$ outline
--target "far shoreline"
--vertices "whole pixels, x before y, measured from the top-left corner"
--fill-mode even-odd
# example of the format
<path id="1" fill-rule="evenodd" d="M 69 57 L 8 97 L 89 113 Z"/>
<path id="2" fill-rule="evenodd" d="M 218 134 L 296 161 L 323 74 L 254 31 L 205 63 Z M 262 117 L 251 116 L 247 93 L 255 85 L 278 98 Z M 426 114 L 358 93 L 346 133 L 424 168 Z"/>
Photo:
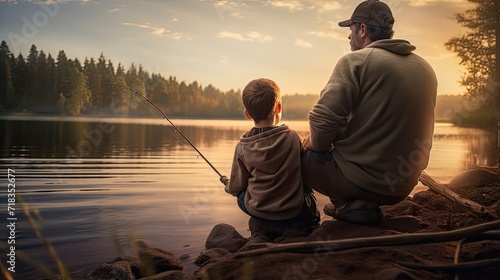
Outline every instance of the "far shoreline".
<path id="1" fill-rule="evenodd" d="M 63 121 L 99 119 L 105 118 L 110 119 L 162 119 L 164 118 L 154 117 L 150 115 L 128 115 L 122 116 L 115 114 L 90 114 L 70 115 L 50 113 L 41 113 L 19 112 L 0 112 L 0 120 L 19 120 L 42 121 Z M 179 116 L 173 115 L 168 117 L 169 119 L 184 120 L 233 120 L 237 121 L 241 120 L 245 120 L 245 118 L 224 117 L 190 116 Z M 308 121 L 307 117 L 303 118 L 288 118 L 284 116 L 281 122 L 292 121 Z M 445 119 L 441 118 L 435 120 L 435 123 L 449 123 L 454 125 L 451 119 Z M 35 119 L 39 117 L 44 117 L 41 119 Z"/>

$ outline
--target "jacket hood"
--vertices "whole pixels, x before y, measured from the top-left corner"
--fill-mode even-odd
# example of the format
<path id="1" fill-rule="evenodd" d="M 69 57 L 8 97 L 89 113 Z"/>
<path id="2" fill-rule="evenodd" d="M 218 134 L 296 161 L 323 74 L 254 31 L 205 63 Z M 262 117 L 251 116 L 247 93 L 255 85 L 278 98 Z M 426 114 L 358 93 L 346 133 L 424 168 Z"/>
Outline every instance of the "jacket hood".
<path id="1" fill-rule="evenodd" d="M 292 147 L 292 141 L 289 135 L 290 131 L 288 126 L 283 125 L 256 135 L 240 139 L 240 141 L 245 159 L 248 165 L 267 173 L 272 174 L 276 173 L 287 157 Z"/>
<path id="2" fill-rule="evenodd" d="M 400 55 L 407 55 L 409 54 L 416 49 L 416 47 L 408 42 L 408 41 L 400 39 L 386 39 L 382 40 L 379 40 L 372 43 L 367 46 L 367 48 L 381 48 Z"/>

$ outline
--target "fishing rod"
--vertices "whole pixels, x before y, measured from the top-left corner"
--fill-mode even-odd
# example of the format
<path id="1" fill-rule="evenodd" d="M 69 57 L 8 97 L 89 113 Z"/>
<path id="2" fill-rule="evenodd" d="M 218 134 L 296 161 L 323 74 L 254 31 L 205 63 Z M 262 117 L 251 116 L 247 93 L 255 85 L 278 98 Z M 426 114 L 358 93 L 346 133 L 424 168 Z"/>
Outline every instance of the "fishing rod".
<path id="1" fill-rule="evenodd" d="M 178 133 L 204 160 L 219 176 L 221 178 L 225 176 L 220 173 L 212 164 L 195 146 L 189 139 L 170 119 L 154 104 L 147 98 L 136 91 L 128 87 L 115 84 L 111 84 L 111 87 L 114 87 L 120 90 L 124 90 L 141 102 L 152 114 L 158 117 L 155 112 L 159 114 L 163 119 L 167 120 L 174 129 L 174 133 L 166 126 L 162 122 L 162 126 L 170 132 L 184 145 L 183 141 L 177 137 L 175 133 Z"/>

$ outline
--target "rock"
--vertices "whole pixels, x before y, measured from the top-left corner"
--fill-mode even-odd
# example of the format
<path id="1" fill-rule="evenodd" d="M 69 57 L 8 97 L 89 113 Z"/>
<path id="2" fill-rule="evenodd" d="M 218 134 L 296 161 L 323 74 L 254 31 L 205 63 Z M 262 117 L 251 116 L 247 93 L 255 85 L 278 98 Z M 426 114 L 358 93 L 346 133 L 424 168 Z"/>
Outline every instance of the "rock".
<path id="1" fill-rule="evenodd" d="M 188 273 L 190 272 L 175 270 L 177 271 L 169 271 L 163 272 L 143 279 L 146 280 L 195 280 L 199 278 L 192 273 Z"/>
<path id="2" fill-rule="evenodd" d="M 140 262 L 140 266 L 141 276 L 149 276 L 154 275 L 161 272 L 173 270 L 183 270 L 183 266 L 174 254 L 165 250 L 151 247 L 143 241 L 139 240 L 134 243 L 135 246 L 138 252 L 138 257 Z"/>
<path id="3" fill-rule="evenodd" d="M 417 215 L 402 215 L 401 216 L 397 216 L 390 218 L 388 218 L 384 221 L 384 225 L 389 228 L 395 233 L 402 233 L 400 232 L 410 233 L 417 232 L 423 229 L 429 228 L 429 224 L 423 220 Z"/>
<path id="4" fill-rule="evenodd" d="M 414 194 L 413 197 L 413 201 L 421 207 L 421 209 L 429 210 L 436 209 L 442 209 L 446 203 L 447 202 L 448 202 L 446 198 L 429 190 L 425 190 L 427 191 L 422 191 Z"/>
<path id="5" fill-rule="evenodd" d="M 162 272 L 176 270 L 183 270 L 183 267 L 179 260 L 171 253 L 165 250 L 151 247 L 145 242 L 140 240 L 133 243 L 138 253 L 138 258 L 130 255 L 124 255 L 103 264 L 98 267 L 87 276 L 86 279 L 91 280 L 112 279 L 123 280 L 138 279 L 156 274 Z M 173 273 L 169 278 L 154 278 L 157 279 L 191 279 L 189 278 L 180 278 Z"/>
<path id="6" fill-rule="evenodd" d="M 460 174 L 454 178 L 449 182 L 447 186 L 452 190 L 460 187 L 471 187 L 487 185 L 500 182 L 500 177 L 498 173 L 484 169 L 478 168 L 476 169 L 472 169 L 464 172 Z"/>
<path id="7" fill-rule="evenodd" d="M 184 261 L 188 260 L 188 259 L 192 258 L 192 255 L 190 254 L 184 254 L 180 256 L 179 259 L 179 260 Z"/>
<path id="8" fill-rule="evenodd" d="M 207 263 L 215 259 L 231 254 L 232 253 L 227 250 L 222 248 L 212 248 L 203 252 L 195 259 L 194 263 L 199 266 L 202 266 Z"/>
<path id="9" fill-rule="evenodd" d="M 261 242 L 265 242 L 274 241 L 277 239 L 297 237 L 302 236 L 306 236 L 312 231 L 313 227 L 309 227 L 302 221 L 298 219 L 294 219 L 279 221 L 271 221 L 260 219 L 254 217 L 250 217 L 249 222 L 249 227 L 251 234 L 251 239 L 252 243 Z"/>
<path id="10" fill-rule="evenodd" d="M 423 279 L 421 275 L 417 274 L 416 272 L 406 271 L 402 269 L 398 268 L 388 268 L 390 269 L 386 269 L 379 271 L 373 275 L 372 280 L 412 280 Z"/>
<path id="11" fill-rule="evenodd" d="M 89 274 L 85 279 L 92 280 L 109 279 L 126 280 L 131 279 L 135 279 L 140 277 L 139 267 L 139 262 L 138 258 L 128 255 L 117 257 L 117 258 L 111 261 L 102 264 Z"/>
<path id="12" fill-rule="evenodd" d="M 130 266 L 128 262 L 124 261 L 121 261 L 113 263 L 106 263 L 102 264 L 98 267 L 91 273 L 87 279 L 92 280 L 116 279 L 117 280 L 126 280 L 135 279 Z"/>
<path id="13" fill-rule="evenodd" d="M 127 254 L 126 254 L 116 258 L 115 261 L 125 261 L 129 263 L 133 274 L 137 279 L 140 275 L 140 262 L 138 258 L 134 256 Z"/>
<path id="14" fill-rule="evenodd" d="M 102 264 L 89 274 L 87 279 L 91 280 L 110 279 L 120 279 L 124 280 L 133 279 L 154 275 L 161 272 L 173 270 L 183 270 L 182 264 L 180 262 L 173 254 L 167 251 L 157 248 L 150 247 L 146 242 L 139 240 L 134 243 L 137 250 L 138 257 L 127 255 L 121 256 L 111 261 Z M 170 279 L 184 279 L 182 278 L 167 278 Z"/>
<path id="15" fill-rule="evenodd" d="M 233 226 L 226 224 L 216 224 L 209 234 L 206 241 L 205 246 L 206 249 L 218 248 L 222 248 L 227 250 L 232 253 L 238 251 L 242 246 L 246 244 L 248 240 L 239 234 Z"/>
<path id="16" fill-rule="evenodd" d="M 418 215 L 418 213 L 422 210 L 422 206 L 416 203 L 415 202 L 413 198 L 407 197 L 406 199 L 394 205 L 386 206 L 382 206 L 382 210 L 383 210 L 386 218 L 396 217 L 404 215 L 409 215 L 413 216 Z M 415 194 L 419 199 L 420 194 Z M 428 200 L 428 198 L 425 199 Z"/>

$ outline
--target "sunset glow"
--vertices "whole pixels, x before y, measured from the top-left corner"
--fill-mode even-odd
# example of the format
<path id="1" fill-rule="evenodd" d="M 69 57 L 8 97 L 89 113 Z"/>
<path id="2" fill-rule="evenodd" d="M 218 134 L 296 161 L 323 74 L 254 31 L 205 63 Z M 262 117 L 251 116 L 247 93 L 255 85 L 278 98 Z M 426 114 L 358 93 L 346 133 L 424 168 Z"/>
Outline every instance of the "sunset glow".
<path id="1" fill-rule="evenodd" d="M 133 63 L 141 66 L 150 73 L 159 73 L 166 77 L 175 76 L 179 80 L 189 82 L 196 81 L 204 86 L 210 84 L 224 91 L 243 88 L 249 80 L 259 77 L 267 77 L 275 80 L 280 86 L 284 94 L 318 94 L 325 84 L 338 59 L 349 51 L 348 29 L 339 27 L 336 23 L 349 17 L 359 1 L 319 1 L 315 0 L 259 1 L 236 0 L 232 1 L 198 0 L 143 1 L 59 0 L 31 1 L 12 0 L 0 0 L 0 40 L 5 40 L 16 57 L 20 52 L 26 57 L 32 44 L 55 57 L 60 50 L 64 50 L 69 58 L 78 58 L 81 62 L 86 58 L 97 58 L 102 54 L 116 66 L 121 62 L 127 69 Z M 395 19 L 395 38 L 407 39 L 417 47 L 417 53 L 427 59 L 436 71 L 439 81 L 438 94 L 460 94 L 465 91 L 458 84 L 463 71 L 455 54 L 445 49 L 444 43 L 452 37 L 464 32 L 452 18 L 454 14 L 469 9 L 471 4 L 464 0 L 391 0 L 386 2 L 391 6 Z"/>

